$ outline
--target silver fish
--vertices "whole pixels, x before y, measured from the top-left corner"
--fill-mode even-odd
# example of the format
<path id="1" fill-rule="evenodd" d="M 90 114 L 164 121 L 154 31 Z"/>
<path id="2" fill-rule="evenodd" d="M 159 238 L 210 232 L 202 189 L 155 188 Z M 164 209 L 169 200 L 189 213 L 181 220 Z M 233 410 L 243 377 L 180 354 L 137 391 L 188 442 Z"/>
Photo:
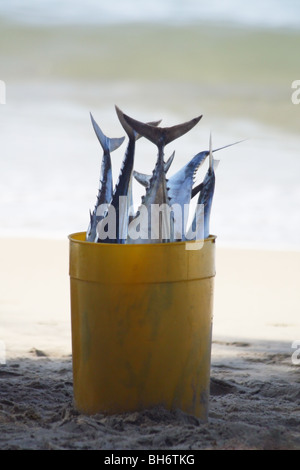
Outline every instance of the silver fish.
<path id="1" fill-rule="evenodd" d="M 146 189 L 146 193 L 142 200 L 142 205 L 139 209 L 136 216 L 132 221 L 130 225 L 132 229 L 140 225 L 140 236 L 137 238 L 133 237 L 133 232 L 129 233 L 128 243 L 156 243 L 173 241 L 174 238 L 172 217 L 170 213 L 170 202 L 167 185 L 167 181 L 165 172 L 164 151 L 165 146 L 169 143 L 183 135 L 193 128 L 200 120 L 202 116 L 196 118 L 182 124 L 170 127 L 155 127 L 141 122 L 124 115 L 124 118 L 135 131 L 142 135 L 153 143 L 158 147 L 158 155 L 155 167 L 152 176 Z M 152 215 L 152 208 L 160 206 L 164 209 L 159 215 L 160 219 L 157 224 L 153 224 Z"/>
<path id="2" fill-rule="evenodd" d="M 190 188 L 194 181 L 195 175 L 199 168 L 204 162 L 204 161 L 209 154 L 209 149 L 201 152 L 196 155 L 183 167 L 175 174 L 171 176 L 168 180 L 168 185 L 169 191 L 173 195 L 172 199 L 178 202 L 178 197 L 182 197 L 181 190 L 182 192 L 182 184 L 184 187 L 189 187 L 188 183 L 190 183 Z M 140 184 L 145 187 L 149 186 L 149 183 L 152 176 L 134 170 L 133 175 Z M 165 172 L 167 172 L 176 152 L 174 152 L 165 164 Z M 194 197 L 198 193 L 200 189 L 194 188 L 192 190 L 191 197 L 187 196 L 186 200 L 188 201 L 188 198 Z M 236 144 L 240 142 L 236 142 L 213 150 L 215 152 Z"/>
<path id="3" fill-rule="evenodd" d="M 126 242 L 130 211 L 133 205 L 132 200 L 132 176 L 135 152 L 135 142 L 142 136 L 131 127 L 124 118 L 124 114 L 119 107 L 115 106 L 116 111 L 120 122 L 126 132 L 129 139 L 125 155 L 120 172 L 118 181 L 114 190 L 110 205 L 108 211 L 112 209 L 114 212 L 115 228 L 113 237 L 99 238 L 99 232 L 101 232 L 101 225 L 98 228 L 98 232 L 95 238 L 95 242 L 118 243 L 122 244 Z M 148 123 L 150 125 L 157 126 L 161 121 L 161 120 Z M 105 215 L 101 222 L 101 224 L 106 225 Z"/>
<path id="4" fill-rule="evenodd" d="M 190 231 L 187 238 L 191 237 L 190 232 L 196 233 L 202 223 L 204 224 L 202 228 L 203 230 L 203 238 L 205 239 L 209 237 L 210 233 L 210 218 L 211 210 L 215 187 L 215 171 L 216 167 L 219 162 L 214 160 L 213 156 L 212 143 L 212 139 L 210 135 L 209 149 L 209 167 L 203 181 L 195 190 L 200 191 L 195 212 Z"/>
<path id="5" fill-rule="evenodd" d="M 209 167 L 204 179 L 203 182 L 193 188 L 191 192 L 191 199 L 195 197 L 199 192 L 199 195 L 192 223 L 187 233 L 184 233 L 183 240 L 200 239 L 208 238 L 210 234 L 210 217 L 215 185 L 215 171 L 221 161 L 214 159 L 213 154 L 215 152 L 242 142 L 245 140 L 243 140 L 224 146 L 214 150 L 212 148 L 212 138 L 210 134 L 209 149 L 207 152 L 209 156 Z"/>
<path id="6" fill-rule="evenodd" d="M 197 154 L 185 165 L 182 168 L 169 178 L 168 183 L 168 193 L 170 200 L 170 205 L 174 208 L 177 204 L 180 208 L 181 218 L 182 224 L 175 224 L 177 229 L 174 235 L 176 240 L 184 239 L 184 235 L 186 228 L 186 222 L 183 216 L 185 213 L 185 207 L 189 204 L 192 197 L 200 191 L 200 188 L 195 190 L 191 189 L 193 185 L 196 173 L 207 157 L 210 152 L 208 149 Z M 134 172 L 134 176 L 138 182 L 145 186 L 149 184 L 151 176 L 140 173 Z M 212 151 L 215 152 L 236 144 L 236 143 L 226 145 Z"/>
<path id="7" fill-rule="evenodd" d="M 94 130 L 103 150 L 103 154 L 101 167 L 99 187 L 96 203 L 93 212 L 90 212 L 90 221 L 88 229 L 86 233 L 86 241 L 94 241 L 96 236 L 96 227 L 102 217 L 97 214 L 98 208 L 103 204 L 110 204 L 113 194 L 113 190 L 112 167 L 110 153 L 120 147 L 126 136 L 119 138 L 110 138 L 105 135 L 104 134 L 94 119 L 91 113 L 90 114 L 92 123 Z"/>
<path id="8" fill-rule="evenodd" d="M 138 182 L 143 186 L 145 187 L 149 186 L 152 175 L 148 175 L 134 170 L 133 173 L 133 175 Z M 175 155 L 175 150 L 165 163 L 164 165 L 165 171 L 165 173 L 167 173 L 174 159 Z"/>

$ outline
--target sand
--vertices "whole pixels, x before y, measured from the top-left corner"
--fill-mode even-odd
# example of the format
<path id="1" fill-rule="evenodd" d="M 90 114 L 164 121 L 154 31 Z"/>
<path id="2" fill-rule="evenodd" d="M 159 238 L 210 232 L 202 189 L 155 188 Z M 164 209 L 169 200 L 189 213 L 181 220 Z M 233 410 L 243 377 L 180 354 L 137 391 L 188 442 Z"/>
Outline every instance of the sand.
<path id="1" fill-rule="evenodd" d="M 1 304 L 0 325 L 0 449 L 39 449 L 166 450 L 231 449 L 300 449 L 300 340 L 300 256 L 300 252 L 232 249 L 217 247 L 217 252 L 211 375 L 211 387 L 208 424 L 179 410 L 167 411 L 160 407 L 121 415 L 105 416 L 101 414 L 90 417 L 77 413 L 73 403 L 71 338 L 68 267 L 68 241 L 2 239 L 0 245 L 0 300 Z"/>

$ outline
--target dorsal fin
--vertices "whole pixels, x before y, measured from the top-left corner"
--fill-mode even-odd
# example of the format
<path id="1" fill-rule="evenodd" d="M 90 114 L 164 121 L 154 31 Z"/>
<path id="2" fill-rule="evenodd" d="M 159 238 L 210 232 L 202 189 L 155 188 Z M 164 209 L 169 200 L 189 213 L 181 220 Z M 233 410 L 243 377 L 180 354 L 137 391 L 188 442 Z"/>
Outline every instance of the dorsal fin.
<path id="1" fill-rule="evenodd" d="M 172 154 L 165 163 L 164 166 L 165 172 L 167 173 L 174 159 L 175 155 L 175 151 L 174 150 Z"/>
<path id="2" fill-rule="evenodd" d="M 147 175 L 139 172 L 135 170 L 134 169 L 133 173 L 134 178 L 143 186 L 148 188 L 152 175 Z"/>
<path id="3" fill-rule="evenodd" d="M 150 181 L 152 177 L 152 175 L 148 175 L 143 173 L 137 172 L 139 171 L 134 170 L 133 173 L 134 178 L 143 186 L 148 188 Z M 175 153 L 175 151 L 174 150 L 172 154 L 165 163 L 164 165 L 165 173 L 167 173 L 174 159 Z"/>

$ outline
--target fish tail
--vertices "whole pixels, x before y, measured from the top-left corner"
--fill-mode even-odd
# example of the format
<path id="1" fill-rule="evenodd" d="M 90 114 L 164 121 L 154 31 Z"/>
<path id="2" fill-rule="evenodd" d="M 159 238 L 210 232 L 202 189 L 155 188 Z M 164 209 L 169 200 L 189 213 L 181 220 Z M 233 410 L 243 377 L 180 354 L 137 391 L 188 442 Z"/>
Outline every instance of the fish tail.
<path id="1" fill-rule="evenodd" d="M 143 136 L 142 135 L 135 131 L 131 125 L 129 125 L 124 116 L 124 114 L 119 107 L 115 105 L 116 112 L 118 116 L 119 120 L 121 124 L 128 136 L 128 137 L 136 140 Z M 153 126 L 157 126 L 160 124 L 161 120 L 157 120 L 159 121 L 153 121 L 146 124 Z"/>
<path id="2" fill-rule="evenodd" d="M 123 142 L 125 138 L 126 137 L 121 137 L 123 138 L 106 138 L 108 139 L 108 143 L 109 151 L 112 152 L 118 148 L 120 147 Z"/>
<path id="3" fill-rule="evenodd" d="M 182 124 L 177 125 L 170 127 L 157 127 L 150 124 L 145 123 L 136 120 L 130 117 L 125 114 L 123 114 L 126 121 L 137 133 L 143 136 L 159 147 L 166 145 L 176 139 L 180 137 L 189 131 L 199 122 L 202 117 L 202 115 L 189 121 Z"/>
<path id="4" fill-rule="evenodd" d="M 125 138 L 126 137 L 116 138 L 110 138 L 105 135 L 102 131 L 97 123 L 93 117 L 91 113 L 90 114 L 90 115 L 93 127 L 97 137 L 102 147 L 104 152 L 112 152 L 118 148 L 123 142 Z"/>
<path id="5" fill-rule="evenodd" d="M 128 136 L 130 138 L 134 139 L 135 137 L 133 128 L 130 126 L 124 118 L 124 114 L 119 107 L 115 105 L 116 112 L 118 117 L 121 124 Z"/>

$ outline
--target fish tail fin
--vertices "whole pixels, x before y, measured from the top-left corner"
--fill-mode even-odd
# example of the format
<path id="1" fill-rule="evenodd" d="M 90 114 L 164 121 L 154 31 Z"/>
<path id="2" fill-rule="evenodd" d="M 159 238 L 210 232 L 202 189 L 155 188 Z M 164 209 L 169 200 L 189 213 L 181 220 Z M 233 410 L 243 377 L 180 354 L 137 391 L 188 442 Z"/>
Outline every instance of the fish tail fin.
<path id="1" fill-rule="evenodd" d="M 110 152 L 112 152 L 118 148 L 120 147 L 123 142 L 125 138 L 126 137 L 121 137 L 123 138 L 107 138 L 109 142 L 109 148 Z"/>
<path id="2" fill-rule="evenodd" d="M 139 139 L 142 135 L 135 131 L 131 125 L 129 125 L 124 116 L 124 114 L 119 107 L 115 105 L 116 112 L 118 116 L 120 122 L 122 126 L 127 134 L 129 138 L 135 138 L 135 140 Z M 158 126 L 161 122 L 161 120 L 157 120 L 159 121 L 153 121 L 146 124 L 153 126 Z"/>
<path id="3" fill-rule="evenodd" d="M 90 114 L 90 115 L 93 127 L 97 137 L 102 147 L 104 152 L 112 152 L 118 148 L 123 142 L 125 138 L 126 137 L 116 138 L 110 138 L 105 135 L 102 131 L 97 123 L 93 117 L 91 113 Z"/>
<path id="4" fill-rule="evenodd" d="M 145 123 L 136 120 L 124 114 L 124 118 L 129 125 L 139 134 L 143 136 L 149 140 L 157 146 L 162 146 L 166 145 L 176 139 L 180 137 L 189 131 L 199 122 L 202 117 L 202 115 L 189 121 L 182 124 L 177 125 L 170 127 L 156 127 L 150 124 Z"/>

